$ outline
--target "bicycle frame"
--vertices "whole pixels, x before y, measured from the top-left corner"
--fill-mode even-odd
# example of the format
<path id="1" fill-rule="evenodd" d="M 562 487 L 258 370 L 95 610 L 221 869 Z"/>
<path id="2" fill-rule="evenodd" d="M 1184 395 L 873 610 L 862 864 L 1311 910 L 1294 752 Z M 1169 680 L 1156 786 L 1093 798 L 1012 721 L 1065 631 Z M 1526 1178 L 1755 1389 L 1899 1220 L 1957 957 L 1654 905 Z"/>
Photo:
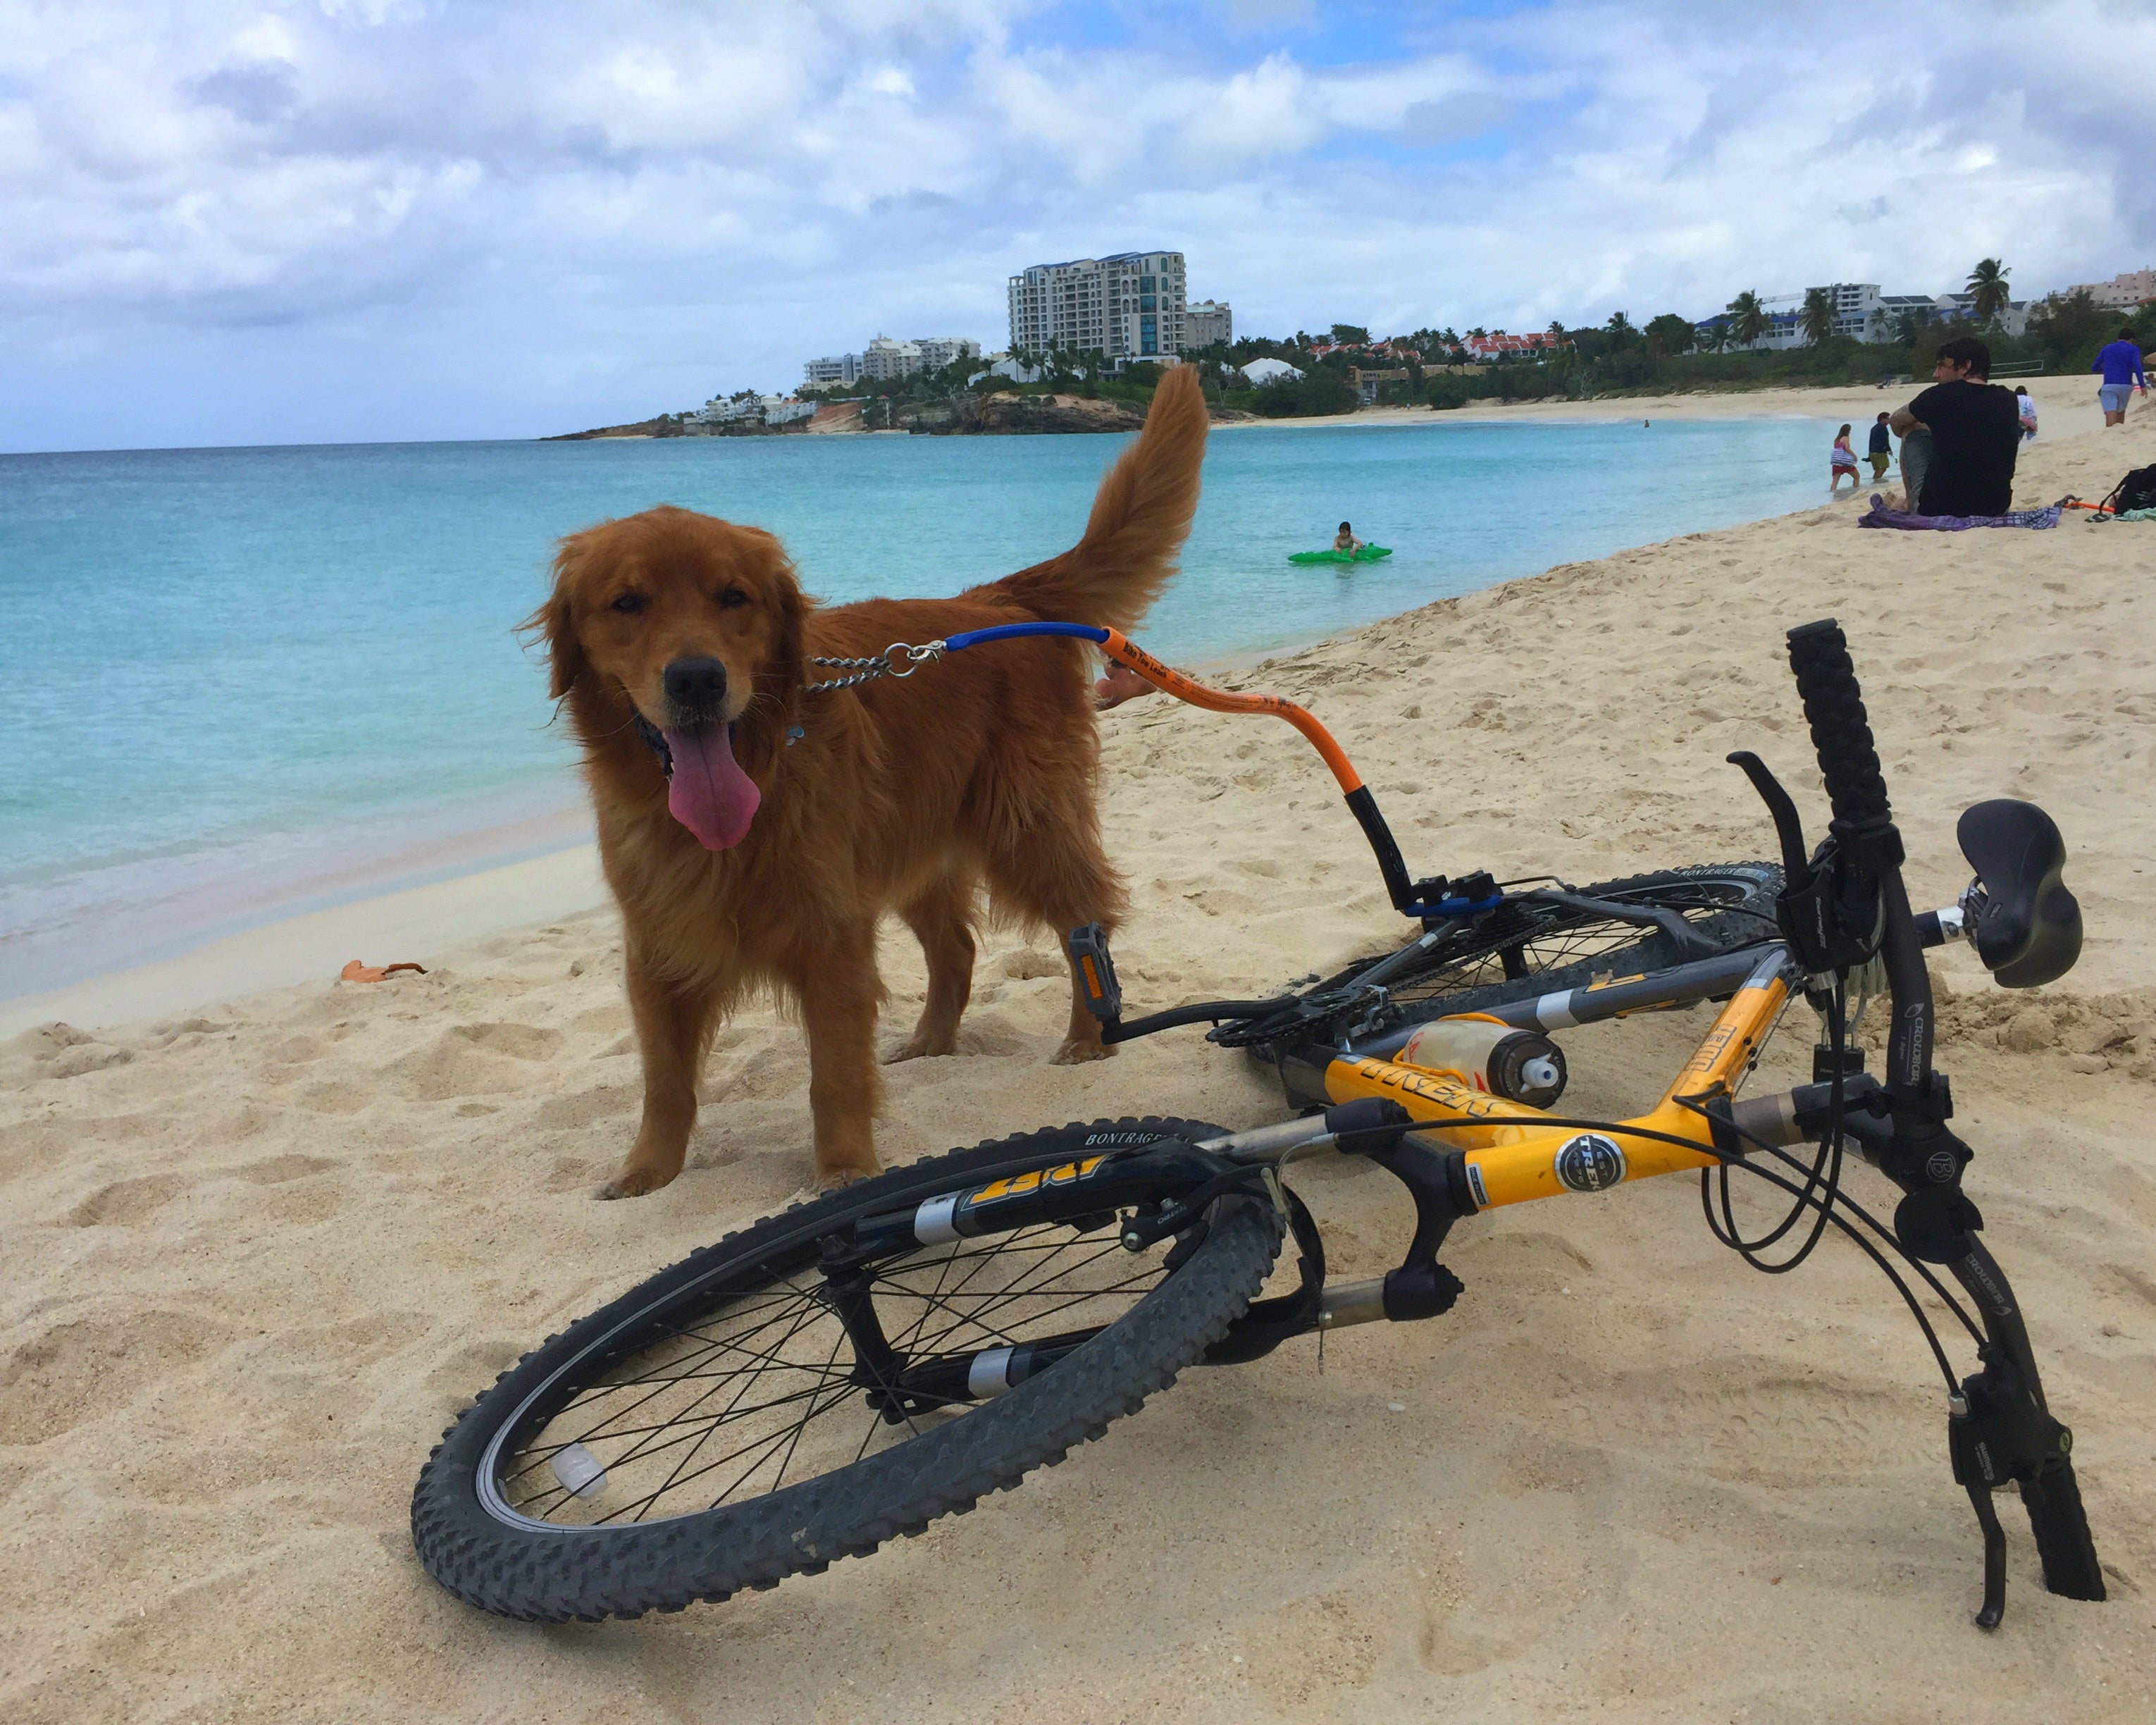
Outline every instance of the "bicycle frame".
<path id="1" fill-rule="evenodd" d="M 1720 1165 L 1709 1122 L 1699 1108 L 1709 1098 L 1733 1096 L 1789 1003 L 1793 965 L 1777 942 L 1756 957 L 1747 976 L 1654 1109 L 1600 1133 L 1539 1124 L 1550 1117 L 1545 1111 L 1476 1091 L 1456 1077 L 1363 1055 L 1339 1053 L 1323 1070 L 1324 1093 L 1335 1103 L 1374 1096 L 1397 1102 L 1414 1119 L 1416 1132 L 1437 1134 L 1463 1154 L 1463 1172 L 1476 1210 L 1576 1193 L 1601 1192 L 1624 1182 Z M 1697 1150 L 1666 1142 L 1671 1137 L 1690 1139 Z"/>

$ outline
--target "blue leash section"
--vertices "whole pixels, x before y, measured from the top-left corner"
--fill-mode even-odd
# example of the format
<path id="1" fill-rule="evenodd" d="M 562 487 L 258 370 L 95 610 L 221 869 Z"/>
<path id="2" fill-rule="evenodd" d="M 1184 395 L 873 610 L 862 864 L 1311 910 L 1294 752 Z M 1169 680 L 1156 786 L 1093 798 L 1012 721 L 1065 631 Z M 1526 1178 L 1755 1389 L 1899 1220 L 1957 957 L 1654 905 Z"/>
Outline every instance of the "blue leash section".
<path id="1" fill-rule="evenodd" d="M 956 652 L 974 645 L 1024 637 L 1053 636 L 1081 639 L 1097 645 L 1106 645 L 1110 634 L 1105 628 L 1055 621 L 1039 621 L 1004 624 L 963 632 L 950 636 L 943 644 L 947 651 Z"/>

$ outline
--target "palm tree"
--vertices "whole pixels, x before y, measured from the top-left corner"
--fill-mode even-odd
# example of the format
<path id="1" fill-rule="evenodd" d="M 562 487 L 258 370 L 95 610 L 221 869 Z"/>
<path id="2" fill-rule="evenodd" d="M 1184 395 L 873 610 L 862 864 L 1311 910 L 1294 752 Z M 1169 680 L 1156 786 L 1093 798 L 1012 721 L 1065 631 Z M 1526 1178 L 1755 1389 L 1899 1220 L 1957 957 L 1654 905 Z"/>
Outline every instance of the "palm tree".
<path id="1" fill-rule="evenodd" d="M 1726 308 L 1730 319 L 1727 331 L 1731 341 L 1738 347 L 1747 347 L 1758 341 L 1771 326 L 1771 319 L 1756 290 L 1744 290 L 1736 296 Z"/>
<path id="2" fill-rule="evenodd" d="M 2007 279 L 2011 270 L 1995 257 L 1981 259 L 1966 280 L 1965 290 L 1970 296 L 1972 313 L 1975 321 L 1982 325 L 1993 322 L 2010 301 L 2011 290 Z"/>
<path id="3" fill-rule="evenodd" d="M 1639 333 L 1630 322 L 1627 313 L 1622 310 L 1613 312 L 1606 326 L 1613 350 L 1621 350 Z"/>
<path id="4" fill-rule="evenodd" d="M 1800 314 L 1800 323 L 1808 341 L 1817 346 L 1831 338 L 1835 334 L 1837 317 L 1832 291 L 1825 287 L 1814 287 L 1806 290 Z"/>
<path id="5" fill-rule="evenodd" d="M 1679 314 L 1664 312 L 1651 320 L 1643 331 L 1648 352 L 1657 357 L 1664 357 L 1686 351 L 1702 341 L 1691 320 Z"/>

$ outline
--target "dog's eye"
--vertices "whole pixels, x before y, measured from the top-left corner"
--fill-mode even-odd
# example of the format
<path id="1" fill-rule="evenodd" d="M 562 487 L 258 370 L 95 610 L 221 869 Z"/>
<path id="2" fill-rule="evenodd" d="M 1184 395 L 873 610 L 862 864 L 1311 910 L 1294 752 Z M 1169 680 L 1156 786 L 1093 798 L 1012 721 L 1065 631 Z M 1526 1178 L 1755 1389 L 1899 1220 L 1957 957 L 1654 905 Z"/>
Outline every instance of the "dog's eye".
<path id="1" fill-rule="evenodd" d="M 749 596 L 742 590 L 735 587 L 728 587 L 717 596 L 717 602 L 722 608 L 733 608 L 749 603 Z"/>
<path id="2" fill-rule="evenodd" d="M 628 592 L 618 597 L 612 602 L 610 608 L 615 612 L 624 614 L 635 614 L 644 610 L 646 602 L 642 595 Z"/>

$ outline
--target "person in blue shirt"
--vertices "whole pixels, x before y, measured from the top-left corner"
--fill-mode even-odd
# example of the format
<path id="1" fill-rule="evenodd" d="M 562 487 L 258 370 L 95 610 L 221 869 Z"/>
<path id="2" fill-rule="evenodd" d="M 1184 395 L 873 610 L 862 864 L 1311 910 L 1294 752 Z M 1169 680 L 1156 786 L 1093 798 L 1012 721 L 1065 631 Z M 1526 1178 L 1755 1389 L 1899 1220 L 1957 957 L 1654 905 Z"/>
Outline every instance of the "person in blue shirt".
<path id="1" fill-rule="evenodd" d="M 2131 329 L 2122 329 L 2118 339 L 2100 350 L 2091 369 L 2102 374 L 2099 397 L 2107 427 L 2123 425 L 2130 390 L 2138 386 L 2145 398 L 2148 386 L 2142 352 L 2134 341 Z"/>

